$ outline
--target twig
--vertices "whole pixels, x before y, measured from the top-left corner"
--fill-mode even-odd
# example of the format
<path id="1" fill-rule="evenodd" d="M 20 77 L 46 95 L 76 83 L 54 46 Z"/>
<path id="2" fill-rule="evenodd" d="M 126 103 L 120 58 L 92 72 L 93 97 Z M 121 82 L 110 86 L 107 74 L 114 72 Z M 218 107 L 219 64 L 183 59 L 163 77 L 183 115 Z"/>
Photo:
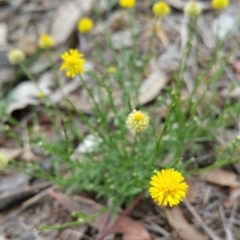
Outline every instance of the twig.
<path id="1" fill-rule="evenodd" d="M 219 211 L 222 221 L 224 229 L 226 236 L 226 240 L 234 240 L 232 232 L 230 228 L 231 228 L 230 224 L 226 224 L 226 219 L 223 208 L 220 204 L 219 209 Z"/>
<path id="2" fill-rule="evenodd" d="M 206 225 L 200 216 L 196 211 L 192 205 L 191 205 L 187 199 L 185 199 L 184 202 L 186 206 L 190 212 L 195 218 L 201 226 L 212 240 L 221 240 L 210 228 Z"/>
<path id="3" fill-rule="evenodd" d="M 157 232 L 158 233 L 164 236 L 165 237 L 170 237 L 171 235 L 170 233 L 165 230 L 165 229 L 153 222 L 154 223 L 150 223 L 142 222 L 143 224 L 146 228 L 146 229 Z"/>

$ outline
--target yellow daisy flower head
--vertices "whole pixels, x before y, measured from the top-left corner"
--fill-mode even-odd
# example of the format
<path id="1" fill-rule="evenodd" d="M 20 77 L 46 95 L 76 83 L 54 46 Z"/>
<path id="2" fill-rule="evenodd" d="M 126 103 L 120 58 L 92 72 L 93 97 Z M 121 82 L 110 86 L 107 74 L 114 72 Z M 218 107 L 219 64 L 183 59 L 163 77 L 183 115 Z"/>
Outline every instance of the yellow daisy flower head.
<path id="1" fill-rule="evenodd" d="M 23 60 L 24 62 L 25 56 L 24 52 L 20 49 L 12 49 L 8 54 L 8 59 L 10 63 L 14 65 L 17 64 L 21 63 Z"/>
<path id="2" fill-rule="evenodd" d="M 6 167 L 8 164 L 9 160 L 5 155 L 0 152 L 0 171 L 2 171 L 5 167 L 6 169 Z"/>
<path id="3" fill-rule="evenodd" d="M 215 9 L 220 10 L 225 8 L 229 6 L 229 0 L 212 0 L 212 7 Z"/>
<path id="4" fill-rule="evenodd" d="M 89 18 L 81 18 L 78 23 L 78 31 L 82 33 L 86 33 L 90 31 L 93 27 L 94 25 L 93 21 Z"/>
<path id="5" fill-rule="evenodd" d="M 50 36 L 47 34 L 42 34 L 39 40 L 38 45 L 40 49 L 45 49 L 52 48 L 54 45 L 54 39 Z"/>
<path id="6" fill-rule="evenodd" d="M 127 126 L 132 130 L 138 133 L 141 132 L 142 132 L 147 129 L 149 125 L 149 121 L 150 119 L 148 115 L 142 112 L 137 110 L 133 110 L 128 116 L 126 122 Z"/>
<path id="7" fill-rule="evenodd" d="M 181 173 L 173 169 L 165 169 L 167 170 L 162 170 L 157 172 L 156 175 L 153 175 L 150 182 L 151 187 L 150 187 L 149 191 L 152 198 L 160 205 L 166 206 L 168 205 L 171 207 L 175 205 L 177 205 L 185 198 L 188 187 L 187 183 L 185 181 L 184 183 L 184 178 Z"/>
<path id="8" fill-rule="evenodd" d="M 63 60 L 63 62 L 60 68 L 60 70 L 64 70 L 66 72 L 66 76 L 73 78 L 77 75 L 82 73 L 84 71 L 84 67 L 83 66 L 85 62 L 85 60 L 83 54 L 81 53 L 76 49 L 70 49 L 69 52 L 64 52 L 61 56 L 61 57 Z"/>
<path id="9" fill-rule="evenodd" d="M 155 3 L 152 8 L 153 13 L 158 17 L 162 17 L 167 15 L 169 14 L 171 10 L 170 8 L 165 2 L 161 1 L 156 3 Z"/>
<path id="10" fill-rule="evenodd" d="M 116 67 L 112 66 L 111 65 L 108 69 L 108 72 L 111 73 L 115 73 L 116 71 Z"/>
<path id="11" fill-rule="evenodd" d="M 201 6 L 195 1 L 192 1 L 190 2 L 185 6 L 184 11 L 185 14 L 191 16 L 199 16 L 201 14 L 202 10 Z"/>
<path id="12" fill-rule="evenodd" d="M 40 92 L 39 91 L 38 96 L 39 99 L 43 99 L 45 96 L 46 95 L 42 92 Z"/>
<path id="13" fill-rule="evenodd" d="M 136 0 L 120 0 L 119 3 L 120 6 L 124 8 L 131 8 L 135 6 L 136 2 Z"/>

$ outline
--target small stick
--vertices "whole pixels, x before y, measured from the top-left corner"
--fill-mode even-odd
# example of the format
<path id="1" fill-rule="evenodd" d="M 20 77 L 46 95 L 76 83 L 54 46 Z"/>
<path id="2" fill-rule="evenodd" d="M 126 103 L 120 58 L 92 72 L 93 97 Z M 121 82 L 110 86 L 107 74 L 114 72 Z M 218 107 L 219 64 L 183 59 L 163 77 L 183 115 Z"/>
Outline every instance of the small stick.
<path id="1" fill-rule="evenodd" d="M 187 199 L 185 199 L 184 202 L 186 206 L 190 212 L 195 218 L 201 226 L 212 240 L 221 240 L 204 222 L 200 216 L 196 211 L 192 205 L 191 205 Z"/>
<path id="2" fill-rule="evenodd" d="M 222 206 L 219 206 L 219 211 L 222 221 L 224 229 L 226 236 L 226 240 L 234 240 L 233 235 L 231 230 L 231 226 L 228 224 L 226 224 L 226 219 L 223 208 Z"/>

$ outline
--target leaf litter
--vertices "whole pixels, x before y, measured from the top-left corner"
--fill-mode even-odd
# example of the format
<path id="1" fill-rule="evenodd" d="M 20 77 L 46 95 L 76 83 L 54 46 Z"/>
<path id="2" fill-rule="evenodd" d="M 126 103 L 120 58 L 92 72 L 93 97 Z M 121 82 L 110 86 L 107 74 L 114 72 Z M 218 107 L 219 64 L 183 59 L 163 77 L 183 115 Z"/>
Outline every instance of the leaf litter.
<path id="1" fill-rule="evenodd" d="M 155 206 L 150 207 L 150 203 L 140 204 L 141 208 L 148 206 L 148 210 L 141 218 L 143 222 L 148 217 L 157 218 L 161 216 L 160 222 L 151 221 L 166 231 L 157 230 L 163 234 L 155 234 L 151 231 L 151 236 L 157 237 L 169 234 L 177 239 L 176 234 L 182 239 L 206 239 L 207 234 L 199 225 L 199 219 L 206 224 L 207 229 L 211 228 L 217 232 L 216 236 L 225 235 L 219 218 L 225 214 L 219 213 L 222 198 L 226 198 L 224 202 L 226 207 L 225 211 L 227 216 L 239 198 L 239 186 L 238 175 L 231 170 L 216 169 L 197 179 L 190 179 L 190 189 L 188 198 L 192 205 L 188 205 L 187 209 L 182 206 L 171 210 L 167 209 L 164 215 L 162 210 Z M 10 13 L 12 5 L 16 8 L 24 7 L 22 12 L 32 17 L 23 17 L 16 14 L 14 21 L 2 27 L 1 44 L 10 48 L 10 44 L 6 42 L 6 38 L 24 47 L 28 53 L 35 51 L 37 36 L 34 35 L 31 27 L 36 15 L 42 19 L 37 24 L 37 31 L 44 32 L 50 31 L 59 45 L 54 53 L 54 63 L 58 61 L 60 54 L 56 51 L 62 52 L 61 46 L 74 36 L 74 31 L 78 18 L 92 9 L 92 1 L 74 1 L 39 1 L 32 1 L 31 6 L 27 8 L 22 1 L 11 2 L 11 6 L 6 6 L 10 9 L 0 18 L 11 19 Z M 161 49 L 156 69 L 151 71 L 142 83 L 138 102 L 142 105 L 153 101 L 164 92 L 171 78 L 173 71 L 177 69 L 179 62 L 179 42 L 176 37 L 178 30 L 179 21 L 177 13 L 168 21 L 176 24 L 165 31 L 158 33 L 160 40 L 156 44 L 156 49 Z M 50 225 L 71 220 L 69 213 L 64 213 L 65 208 L 70 212 L 79 207 L 79 203 L 85 203 L 85 211 L 88 200 L 80 200 L 76 206 L 73 201 L 64 200 L 63 194 L 55 192 L 55 197 L 59 196 L 58 200 L 61 204 L 54 204 L 49 200 L 43 203 L 40 199 L 42 209 L 29 207 L 30 212 L 23 212 L 24 216 L 18 216 L 25 220 L 26 224 L 21 221 L 16 223 L 21 232 L 27 232 L 27 229 L 39 226 L 41 221 L 30 219 L 26 221 L 30 215 L 38 216 Z M 9 114 L 18 109 L 22 109 L 29 105 L 38 105 L 42 103 L 36 98 L 38 91 L 35 85 L 27 81 L 18 84 L 13 92 L 15 103 L 20 102 L 19 105 L 11 106 L 8 110 Z M 151 239 L 148 231 L 137 221 L 125 216 L 112 231 L 123 233 L 125 240 L 144 239 Z M 120 24 L 120 20 L 125 18 L 116 14 L 111 21 L 107 20 L 114 32 L 112 36 L 114 40 L 116 49 L 132 46 L 131 36 L 124 21 Z M 66 84 L 66 94 L 83 111 L 91 114 L 91 104 L 81 98 L 82 92 L 75 93 L 82 86 L 77 80 L 73 85 Z M 217 18 L 212 24 L 216 26 L 212 28 L 202 23 L 200 18 L 200 26 L 201 36 L 206 50 L 203 55 L 207 59 L 205 52 L 212 50 L 214 42 L 211 37 L 216 33 Z M 47 81 L 41 84 L 41 89 L 45 94 L 51 96 L 55 102 L 61 102 L 62 98 L 60 91 L 53 93 L 53 86 L 52 77 L 48 77 Z M 229 13 L 222 13 L 219 19 L 220 37 L 225 35 L 234 19 Z M 238 85 L 232 90 L 227 83 L 219 93 L 220 98 L 226 97 L 230 94 L 230 98 L 239 100 L 240 95 Z M 35 61 L 31 68 L 32 73 L 38 75 L 50 67 L 44 59 Z M 47 187 L 47 182 L 45 187 L 29 186 L 24 190 L 17 191 L 10 197 L 18 199 L 17 193 L 29 193 L 38 192 Z M 182 0 L 172 1 L 166 1 L 175 9 L 182 11 L 186 2 Z M 156 111 L 160 118 L 165 118 L 168 110 L 161 107 Z M 96 203 L 87 207 L 91 214 L 102 207 L 98 208 Z M 43 239 L 58 239 L 59 231 L 54 231 L 52 235 L 47 236 Z M 5 58 L 0 64 L 1 71 L 5 74 L 7 64 Z M 10 153 L 11 158 L 19 158 L 20 152 L 25 149 L 20 149 L 14 153 Z M 87 227 L 81 230 L 66 229 L 76 234 L 87 231 Z M 201 1 L 204 10 L 210 10 L 209 2 Z M 147 29 L 137 26 L 137 31 L 140 36 Z M 7 74 L 1 78 L 6 82 L 10 81 L 12 76 Z M 238 228 L 233 224 L 231 231 L 237 236 Z M 30 231 L 30 235 L 35 239 L 39 238 L 38 233 Z M 56 217 L 50 221 L 46 221 L 49 215 Z M 64 212 L 63 217 L 59 219 L 59 211 Z M 65 233 L 61 238 L 68 238 L 69 232 Z M 39 8 L 38 2 L 42 2 L 44 7 Z M 235 63 L 234 69 L 238 75 L 238 68 Z M 167 45 L 165 41 L 169 41 L 169 48 L 165 49 Z M 67 13 L 66 9 L 71 10 L 72 15 Z M 53 16 L 50 12 L 57 8 Z M 238 79 L 233 72 L 233 80 Z M 190 211 L 195 214 L 189 218 Z M 84 234 L 79 234 L 77 238 L 81 238 Z M 143 50 L 146 43 L 142 41 Z M 235 217 L 239 218 L 237 211 Z M 125 36 L 124 42 L 121 35 Z M 61 107 L 66 107 L 62 102 Z M 138 233 L 141 238 L 136 238 Z M 24 40 L 20 38 L 25 35 Z M 207 101 L 202 105 L 205 107 Z M 11 73 L 12 68 L 8 67 Z M 212 96 L 209 90 L 208 95 Z M 14 182 L 21 182 L 19 179 Z M 191 73 L 188 78 L 191 79 Z M 191 67 L 191 63 L 187 66 Z M 229 80 L 227 76 L 225 80 Z"/>
<path id="2" fill-rule="evenodd" d="M 138 222 L 133 220 L 127 216 L 122 216 L 120 215 L 119 219 L 115 220 L 110 220 L 112 227 L 111 226 L 108 233 L 123 233 L 123 240 L 150 240 L 151 238 L 148 232 L 144 229 L 143 225 Z M 48 193 L 63 205 L 68 211 L 73 212 L 80 212 L 88 215 L 97 213 L 101 211 L 102 206 L 88 199 L 78 197 L 78 202 L 72 200 L 61 192 L 57 192 L 53 190 L 48 190 Z M 108 217 L 108 213 L 106 213 L 97 218 L 94 223 L 90 223 L 94 228 L 101 229 L 102 224 L 104 223 L 104 219 Z M 106 228 L 109 227 L 107 224 Z"/>

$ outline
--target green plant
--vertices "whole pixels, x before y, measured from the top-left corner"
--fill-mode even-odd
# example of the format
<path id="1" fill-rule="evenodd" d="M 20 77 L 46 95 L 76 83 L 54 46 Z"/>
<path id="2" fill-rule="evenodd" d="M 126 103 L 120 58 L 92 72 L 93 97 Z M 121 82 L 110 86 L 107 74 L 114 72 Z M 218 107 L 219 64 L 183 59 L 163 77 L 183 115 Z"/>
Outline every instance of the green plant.
<path id="1" fill-rule="evenodd" d="M 222 108 L 214 103 L 217 93 L 217 84 L 230 57 L 240 39 L 238 39 L 229 53 L 219 57 L 218 53 L 223 50 L 226 39 L 218 42 L 214 53 L 206 65 L 201 70 L 199 64 L 199 45 L 192 46 L 194 39 L 198 44 L 199 38 L 197 28 L 197 16 L 190 16 L 187 40 L 179 66 L 179 70 L 174 74 L 172 85 L 166 88 L 165 96 L 161 98 L 149 107 L 142 107 L 150 117 L 149 125 L 135 132 L 134 124 L 130 124 L 130 130 L 126 124 L 128 114 L 141 107 L 138 102 L 140 79 L 144 72 L 148 61 L 141 61 L 145 64 L 138 64 L 138 60 L 143 56 L 137 52 L 137 39 L 135 35 L 135 13 L 132 9 L 128 9 L 129 17 L 132 21 L 131 28 L 132 48 L 123 50 L 118 53 L 113 48 L 109 32 L 105 31 L 104 35 L 112 57 L 109 62 L 103 62 L 101 52 L 93 38 L 94 48 L 92 53 L 103 70 L 102 72 L 89 71 L 85 73 L 95 81 L 96 89 L 91 89 L 84 76 L 80 75 L 83 71 L 84 58 L 76 49 L 62 55 L 64 62 L 61 69 L 66 70 L 67 76 L 73 77 L 78 75 L 83 87 L 86 91 L 93 104 L 92 115 L 87 115 L 78 110 L 68 98 L 63 99 L 69 110 L 67 116 L 58 110 L 57 106 L 47 100 L 44 104 L 47 113 L 59 135 L 58 141 L 53 142 L 43 137 L 40 132 L 36 134 L 31 128 L 27 129 L 29 133 L 31 146 L 36 146 L 42 149 L 45 156 L 49 156 L 49 161 L 53 168 L 53 172 L 48 172 L 36 163 L 27 164 L 27 173 L 32 168 L 31 175 L 47 179 L 66 189 L 69 194 L 73 190 L 94 192 L 96 198 L 111 199 L 111 208 L 117 212 L 123 203 L 131 203 L 138 194 L 149 188 L 149 182 L 152 175 L 159 169 L 175 168 L 186 176 L 218 167 L 224 166 L 240 160 L 234 153 L 237 148 L 237 144 L 233 144 L 229 147 L 222 147 L 217 144 L 216 134 L 230 121 L 235 121 L 240 107 L 240 103 L 232 104 L 227 97 Z M 194 49 L 197 69 L 193 88 L 186 98 L 182 99 L 182 89 L 184 85 L 184 73 L 186 69 L 187 61 L 192 49 Z M 92 136 L 93 147 L 82 154 L 79 160 L 72 157 L 75 148 L 74 141 L 84 141 L 84 135 L 76 126 L 74 120 L 76 115 L 87 129 L 87 134 Z M 210 144 L 212 152 L 221 150 L 221 154 L 208 166 L 202 167 L 194 159 L 202 153 L 204 144 Z M 168 112 L 161 125 L 154 111 L 159 106 L 165 106 Z M 23 63 L 19 64 L 31 81 L 36 82 Z M 115 88 L 121 92 L 121 104 L 117 102 L 114 96 Z M 56 123 L 54 114 L 63 120 L 60 127 Z M 14 164 L 22 170 L 26 170 L 26 166 L 20 162 Z M 113 65 L 117 70 L 109 73 L 105 70 Z M 208 77 L 208 82 L 200 92 L 201 84 Z M 151 59 L 148 51 L 144 58 Z M 219 67 L 212 70 L 217 62 Z M 209 95 L 209 88 L 214 93 Z M 208 104 L 204 103 L 208 96 Z M 36 119 L 34 113 L 31 118 Z"/>

